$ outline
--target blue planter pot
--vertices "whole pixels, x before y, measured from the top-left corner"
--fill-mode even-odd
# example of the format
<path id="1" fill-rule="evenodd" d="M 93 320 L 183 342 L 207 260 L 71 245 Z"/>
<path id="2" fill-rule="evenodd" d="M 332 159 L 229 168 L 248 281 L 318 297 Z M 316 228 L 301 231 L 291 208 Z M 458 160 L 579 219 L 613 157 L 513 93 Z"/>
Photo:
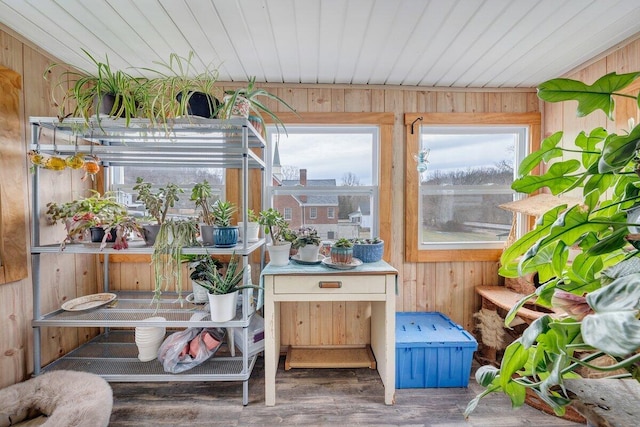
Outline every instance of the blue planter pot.
<path id="1" fill-rule="evenodd" d="M 238 229 L 237 225 L 232 227 L 214 227 L 213 231 L 214 245 L 216 247 L 223 248 L 227 248 L 232 247 L 236 245 L 238 241 Z"/>
<path id="2" fill-rule="evenodd" d="M 359 259 L 365 263 L 377 262 L 381 260 L 384 250 L 384 242 L 373 244 L 354 244 L 353 249 L 353 256 Z"/>

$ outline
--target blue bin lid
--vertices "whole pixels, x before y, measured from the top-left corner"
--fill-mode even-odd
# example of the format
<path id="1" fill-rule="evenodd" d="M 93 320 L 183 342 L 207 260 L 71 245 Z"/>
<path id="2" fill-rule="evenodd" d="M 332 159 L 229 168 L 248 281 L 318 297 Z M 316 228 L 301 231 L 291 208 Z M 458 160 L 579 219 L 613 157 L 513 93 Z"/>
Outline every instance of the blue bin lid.
<path id="1" fill-rule="evenodd" d="M 399 347 L 422 347 L 443 346 L 470 347 L 477 348 L 477 342 L 473 336 L 440 312 L 400 312 L 396 314 L 396 345 Z"/>

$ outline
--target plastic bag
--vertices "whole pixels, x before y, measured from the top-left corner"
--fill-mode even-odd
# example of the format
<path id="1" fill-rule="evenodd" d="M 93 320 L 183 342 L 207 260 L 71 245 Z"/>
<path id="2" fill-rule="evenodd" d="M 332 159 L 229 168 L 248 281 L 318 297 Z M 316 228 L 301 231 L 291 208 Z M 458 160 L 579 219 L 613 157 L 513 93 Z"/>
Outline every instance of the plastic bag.
<path id="1" fill-rule="evenodd" d="M 158 351 L 158 359 L 162 364 L 166 372 L 173 373 L 180 373 L 199 365 L 214 355 L 222 343 L 225 333 L 225 329 L 215 328 L 189 328 L 185 330 L 173 333 L 164 340 Z"/>

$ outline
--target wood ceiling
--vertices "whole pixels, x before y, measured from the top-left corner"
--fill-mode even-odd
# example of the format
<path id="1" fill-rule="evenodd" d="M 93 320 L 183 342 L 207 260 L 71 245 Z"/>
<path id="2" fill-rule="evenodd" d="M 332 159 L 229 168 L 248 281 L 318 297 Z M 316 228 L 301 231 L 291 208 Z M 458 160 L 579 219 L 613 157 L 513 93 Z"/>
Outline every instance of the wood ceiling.
<path id="1" fill-rule="evenodd" d="M 255 75 L 258 82 L 281 83 L 398 85 L 413 87 L 503 88 L 532 87 L 547 79 L 559 76 L 640 33 L 640 0 L 270 0 L 0 0 L 0 22 L 60 60 L 85 69 L 92 69 L 81 47 L 103 61 L 107 54 L 113 68 L 157 67 L 153 61 L 167 61 L 172 51 L 184 57 L 191 51 L 195 52 L 194 64 L 199 71 L 210 63 L 219 69 L 221 81 L 244 81 Z"/>

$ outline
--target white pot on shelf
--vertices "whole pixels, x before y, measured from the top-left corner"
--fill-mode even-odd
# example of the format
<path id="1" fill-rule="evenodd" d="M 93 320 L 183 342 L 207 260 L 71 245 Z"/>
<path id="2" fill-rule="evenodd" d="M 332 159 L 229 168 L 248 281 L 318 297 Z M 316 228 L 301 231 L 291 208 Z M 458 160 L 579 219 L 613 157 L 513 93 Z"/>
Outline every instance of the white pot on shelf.
<path id="1" fill-rule="evenodd" d="M 259 236 L 260 226 L 258 222 L 247 222 L 247 242 L 252 243 L 259 241 Z M 244 241 L 243 230 L 243 222 L 238 222 L 239 240 Z"/>
<path id="2" fill-rule="evenodd" d="M 301 261 L 314 262 L 318 260 L 319 250 L 320 249 L 319 245 L 308 244 L 303 247 L 298 248 L 298 256 Z"/>
<path id="3" fill-rule="evenodd" d="M 289 264 L 289 253 L 290 255 L 291 242 L 287 242 L 287 243 L 279 245 L 267 244 L 267 249 L 269 253 L 270 262 L 269 263 L 273 266 L 285 266 Z"/>
<path id="4" fill-rule="evenodd" d="M 209 306 L 211 314 L 211 320 L 214 322 L 226 322 L 232 320 L 236 315 L 237 301 L 239 290 L 228 294 L 207 294 L 209 299 Z"/>

